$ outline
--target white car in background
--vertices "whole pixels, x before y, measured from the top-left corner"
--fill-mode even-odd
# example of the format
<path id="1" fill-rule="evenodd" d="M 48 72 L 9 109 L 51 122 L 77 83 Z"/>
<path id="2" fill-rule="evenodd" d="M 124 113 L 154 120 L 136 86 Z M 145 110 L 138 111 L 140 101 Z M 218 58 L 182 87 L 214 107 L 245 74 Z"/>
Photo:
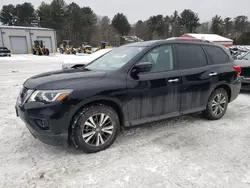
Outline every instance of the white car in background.
<path id="1" fill-rule="evenodd" d="M 73 66 L 80 65 L 85 65 L 101 57 L 106 54 L 112 50 L 112 48 L 108 48 L 110 49 L 105 49 L 99 50 L 95 52 L 92 54 L 86 55 L 79 57 L 79 60 L 68 60 L 63 62 L 62 65 L 62 69 L 69 69 L 73 67 Z"/>

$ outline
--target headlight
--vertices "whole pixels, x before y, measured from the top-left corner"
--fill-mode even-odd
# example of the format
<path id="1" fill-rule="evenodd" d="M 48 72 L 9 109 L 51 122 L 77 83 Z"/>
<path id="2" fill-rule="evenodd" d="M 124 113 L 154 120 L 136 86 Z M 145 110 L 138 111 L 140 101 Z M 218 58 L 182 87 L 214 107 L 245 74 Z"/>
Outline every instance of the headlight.
<path id="1" fill-rule="evenodd" d="M 37 90 L 32 93 L 28 101 L 30 102 L 33 101 L 42 102 L 46 102 L 61 101 L 67 97 L 73 90 L 69 89 L 70 90 Z"/>

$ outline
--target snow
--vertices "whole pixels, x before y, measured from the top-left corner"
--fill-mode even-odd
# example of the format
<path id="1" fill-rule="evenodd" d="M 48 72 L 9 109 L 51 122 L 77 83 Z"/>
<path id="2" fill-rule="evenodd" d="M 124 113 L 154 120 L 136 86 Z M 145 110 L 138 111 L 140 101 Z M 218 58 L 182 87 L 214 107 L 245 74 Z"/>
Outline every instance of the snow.
<path id="1" fill-rule="evenodd" d="M 60 187 L 64 188 L 71 187 L 109 188 L 126 187 L 136 188 L 165 187 L 175 188 L 180 187 L 249 187 L 250 181 L 250 167 L 249 163 L 250 149 L 250 126 L 249 122 L 250 104 L 250 96 L 249 92 L 241 93 L 237 99 L 229 105 L 227 113 L 220 121 L 209 121 L 198 115 L 190 115 L 157 122 L 122 131 L 117 140 L 109 149 L 95 154 L 86 154 L 72 148 L 47 146 L 33 137 L 20 119 L 16 117 L 14 107 L 20 86 L 30 76 L 47 71 L 61 69 L 61 62 L 67 58 L 74 58 L 78 56 L 57 54 L 49 57 L 41 57 L 25 55 L 19 55 L 8 58 L 0 58 L 0 84 L 1 88 L 0 99 L 0 111 L 1 115 L 0 122 L 0 187 L 9 188 L 23 188 L 40 187 L 47 188 Z"/>
<path id="2" fill-rule="evenodd" d="M 55 29 L 47 28 L 32 27 L 28 27 L 16 26 L 6 26 L 0 25 L 0 29 L 19 29 L 28 30 L 26 29 L 33 30 L 46 30 L 46 31 L 50 30 L 55 31 Z"/>
<path id="3" fill-rule="evenodd" d="M 144 41 L 140 38 L 136 36 L 123 36 L 121 37 L 125 39 L 125 41 L 132 42 L 140 42 Z"/>
<path id="4" fill-rule="evenodd" d="M 58 61 L 62 62 L 66 60 L 78 60 L 82 59 L 83 56 L 88 56 L 88 54 L 80 54 L 74 55 L 70 54 L 70 55 L 55 53 L 56 54 L 51 54 L 48 56 L 38 56 L 30 54 L 23 54 L 17 55 L 19 54 L 14 54 L 10 57 L 0 57 L 0 62 L 3 61 L 55 61 L 59 62 Z"/>
<path id="5" fill-rule="evenodd" d="M 239 50 L 244 50 L 249 51 L 250 50 L 250 46 L 248 45 L 234 45 L 231 47 L 229 48 L 235 49 L 235 48 Z"/>
<path id="6" fill-rule="evenodd" d="M 198 39 L 202 39 L 207 41 L 216 42 L 233 42 L 233 40 L 226 38 L 216 34 L 197 34 L 191 33 L 187 33 L 184 35 L 188 35 L 190 36 Z"/>

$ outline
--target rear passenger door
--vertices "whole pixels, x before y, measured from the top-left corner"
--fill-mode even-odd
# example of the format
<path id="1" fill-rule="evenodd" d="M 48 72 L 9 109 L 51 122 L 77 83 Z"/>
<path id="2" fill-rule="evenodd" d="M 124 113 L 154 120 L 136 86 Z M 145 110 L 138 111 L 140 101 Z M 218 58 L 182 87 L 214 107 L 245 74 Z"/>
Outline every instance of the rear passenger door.
<path id="1" fill-rule="evenodd" d="M 181 79 L 180 94 L 181 92 L 180 101 L 180 110 L 181 114 L 190 113 L 203 110 L 207 107 L 206 106 L 208 99 L 212 82 L 211 75 L 213 73 L 208 64 L 208 60 L 205 52 L 201 45 L 197 44 L 189 44 L 181 43 L 179 44 L 175 44 L 175 50 L 179 69 L 181 74 Z"/>

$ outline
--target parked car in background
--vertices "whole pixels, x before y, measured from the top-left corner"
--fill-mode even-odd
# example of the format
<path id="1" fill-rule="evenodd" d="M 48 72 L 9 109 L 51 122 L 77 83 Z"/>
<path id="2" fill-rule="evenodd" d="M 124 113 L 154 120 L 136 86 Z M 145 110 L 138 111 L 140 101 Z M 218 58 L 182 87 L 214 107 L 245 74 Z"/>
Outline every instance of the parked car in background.
<path id="1" fill-rule="evenodd" d="M 241 73 L 242 85 L 241 89 L 244 90 L 250 90 L 250 57 L 249 60 L 245 60 L 249 58 L 244 59 L 244 58 L 241 60 L 236 60 L 234 61 L 238 64 L 237 65 L 241 66 Z"/>
<path id="2" fill-rule="evenodd" d="M 84 54 L 84 56 L 80 56 L 82 57 L 78 59 L 80 60 L 72 60 L 64 61 L 62 64 L 62 69 L 67 69 L 71 68 L 75 66 L 80 66 L 85 65 L 101 57 L 112 50 L 112 48 L 108 49 L 105 49 L 99 50 L 95 52 L 92 54 Z"/>
<path id="3" fill-rule="evenodd" d="M 10 57 L 11 56 L 11 52 L 8 48 L 4 47 L 0 47 L 0 56 L 9 56 Z"/>
<path id="4" fill-rule="evenodd" d="M 198 112 L 202 112 L 205 117 L 211 120 L 217 120 L 223 117 L 227 110 L 228 104 L 237 98 L 241 87 L 240 71 L 241 67 L 236 65 L 228 51 L 220 46 L 203 42 L 194 42 L 178 40 L 161 40 L 159 41 L 152 41 L 133 43 L 116 48 L 85 66 L 73 69 L 53 71 L 34 76 L 26 80 L 18 97 L 16 105 L 17 116 L 21 117 L 32 134 L 43 142 L 51 145 L 69 143 L 82 150 L 89 153 L 101 151 L 109 147 L 115 140 L 121 127 L 128 127 L 144 123 L 151 122 L 171 117 Z"/>
<path id="5" fill-rule="evenodd" d="M 247 48 L 240 47 L 242 48 L 235 46 L 231 47 L 228 48 L 228 49 L 230 52 L 233 58 L 233 59 L 237 60 L 235 59 L 242 59 L 243 56 L 245 56 L 245 54 L 249 52 L 249 49 Z"/>
<path id="6" fill-rule="evenodd" d="M 241 71 L 241 75 L 240 73 L 242 80 L 242 85 L 241 89 L 244 90 L 250 90 L 250 51 L 244 51 L 244 53 L 243 53 L 237 57 L 236 63 L 240 66 L 241 66 L 242 70 Z"/>
<path id="7" fill-rule="evenodd" d="M 238 58 L 238 59 L 243 60 L 250 60 L 250 51 L 249 51 L 245 53 Z"/>

